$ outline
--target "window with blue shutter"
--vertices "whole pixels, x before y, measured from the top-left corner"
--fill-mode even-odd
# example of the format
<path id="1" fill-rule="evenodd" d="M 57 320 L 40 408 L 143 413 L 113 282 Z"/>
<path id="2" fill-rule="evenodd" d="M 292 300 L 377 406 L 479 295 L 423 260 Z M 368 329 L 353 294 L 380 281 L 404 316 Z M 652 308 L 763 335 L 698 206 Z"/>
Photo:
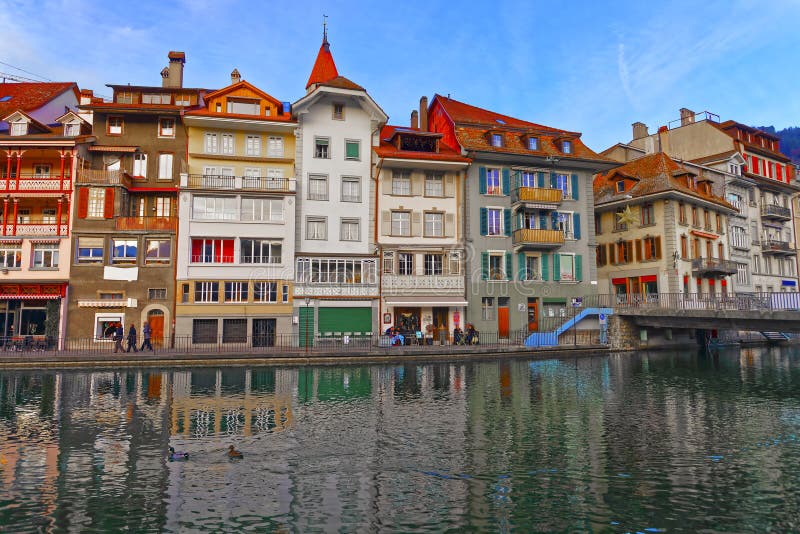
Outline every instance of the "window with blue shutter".
<path id="1" fill-rule="evenodd" d="M 560 254 L 553 254 L 553 281 L 560 281 Z"/>
<path id="2" fill-rule="evenodd" d="M 511 219 L 511 210 L 507 208 L 502 211 L 504 211 L 504 228 L 505 232 L 504 232 L 506 236 L 512 236 Z"/>
<path id="3" fill-rule="evenodd" d="M 548 281 L 549 277 L 549 260 L 550 254 L 541 254 L 541 266 L 540 264 L 541 271 L 541 279 L 544 281 Z"/>
<path id="4" fill-rule="evenodd" d="M 481 252 L 481 280 L 489 280 L 489 256 L 488 252 Z"/>
<path id="5" fill-rule="evenodd" d="M 579 213 L 573 213 L 573 229 L 574 237 L 577 241 L 581 238 L 580 215 Z"/>
<path id="6" fill-rule="evenodd" d="M 502 189 L 503 187 L 502 194 L 505 195 L 510 195 L 510 172 L 508 168 L 502 168 Z"/>
<path id="7" fill-rule="evenodd" d="M 480 194 L 486 194 L 487 190 L 487 173 L 485 167 L 481 166 L 479 169 L 479 190 Z"/>
<path id="8" fill-rule="evenodd" d="M 551 215 L 551 229 L 556 230 L 560 228 L 558 222 L 559 224 L 559 218 L 558 220 L 559 215 L 558 212 L 552 212 Z"/>
<path id="9" fill-rule="evenodd" d="M 488 235 L 488 210 L 484 207 L 480 207 L 480 235 L 484 236 Z"/>
<path id="10" fill-rule="evenodd" d="M 579 187 L 578 176 L 577 174 L 573 174 L 572 173 L 571 178 L 572 199 L 577 200 L 579 199 Z"/>
<path id="11" fill-rule="evenodd" d="M 539 229 L 545 230 L 548 229 L 547 220 L 546 214 L 544 212 L 540 212 L 539 223 Z"/>
<path id="12" fill-rule="evenodd" d="M 574 267 L 575 271 L 575 279 L 578 281 L 582 281 L 582 255 L 575 255 L 575 263 Z"/>
<path id="13" fill-rule="evenodd" d="M 558 188 L 556 172 L 555 174 L 554 172 L 550 174 L 550 186 L 553 190 Z"/>
<path id="14" fill-rule="evenodd" d="M 540 188 L 544 188 L 545 174 L 544 172 L 538 172 L 538 187 Z"/>

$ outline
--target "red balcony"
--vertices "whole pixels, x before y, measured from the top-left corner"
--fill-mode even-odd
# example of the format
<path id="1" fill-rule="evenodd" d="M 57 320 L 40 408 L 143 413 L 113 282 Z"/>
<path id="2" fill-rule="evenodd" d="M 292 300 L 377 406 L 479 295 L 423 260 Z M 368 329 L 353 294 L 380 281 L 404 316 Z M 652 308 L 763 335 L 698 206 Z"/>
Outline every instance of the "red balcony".
<path id="1" fill-rule="evenodd" d="M 44 222 L 31 222 L 12 224 L 14 223 L 8 223 L 4 225 L 0 221 L 0 228 L 3 236 L 40 237 L 65 237 L 69 235 L 69 225 L 66 223 L 58 224 L 54 222 L 50 223 Z"/>

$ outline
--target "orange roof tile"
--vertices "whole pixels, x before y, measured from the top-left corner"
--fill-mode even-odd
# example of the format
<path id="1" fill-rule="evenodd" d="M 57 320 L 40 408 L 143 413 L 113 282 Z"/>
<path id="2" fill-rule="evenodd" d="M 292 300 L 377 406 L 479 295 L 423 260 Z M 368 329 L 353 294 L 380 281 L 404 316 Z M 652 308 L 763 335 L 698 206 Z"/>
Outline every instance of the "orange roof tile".
<path id="1" fill-rule="evenodd" d="M 77 84 L 73 82 L 7 82 L 0 84 L 0 100 L 10 96 L 8 100 L 0 101 L 0 116 L 5 116 L 17 110 L 28 112 L 35 111 L 66 91 L 75 90 L 77 100 L 79 96 Z"/>
<path id="2" fill-rule="evenodd" d="M 327 40 L 327 36 L 325 36 L 319 51 L 306 86 L 306 90 L 313 84 L 321 84 L 332 80 L 338 77 L 338 72 L 330 50 L 330 46 Z"/>
<path id="3" fill-rule="evenodd" d="M 373 147 L 377 156 L 385 158 L 432 160 L 469 163 L 471 159 L 463 156 L 443 143 L 439 143 L 439 152 L 430 152 L 403 150 L 398 149 L 395 145 L 390 142 L 396 131 L 406 132 L 411 135 L 415 133 L 422 135 L 426 134 L 430 136 L 434 134 L 405 127 L 386 125 L 381 130 L 379 147 Z"/>

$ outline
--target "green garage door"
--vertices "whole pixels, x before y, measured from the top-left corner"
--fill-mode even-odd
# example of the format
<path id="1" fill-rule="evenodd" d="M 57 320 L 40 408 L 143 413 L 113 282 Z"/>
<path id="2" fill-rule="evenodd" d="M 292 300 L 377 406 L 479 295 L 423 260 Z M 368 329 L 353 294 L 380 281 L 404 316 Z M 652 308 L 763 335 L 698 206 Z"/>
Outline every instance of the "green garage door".
<path id="1" fill-rule="evenodd" d="M 322 334 L 339 332 L 340 333 L 349 332 L 353 333 L 358 332 L 364 333 L 372 331 L 372 311 L 371 307 L 354 307 L 350 308 L 330 307 L 321 307 L 318 312 L 318 331 Z"/>

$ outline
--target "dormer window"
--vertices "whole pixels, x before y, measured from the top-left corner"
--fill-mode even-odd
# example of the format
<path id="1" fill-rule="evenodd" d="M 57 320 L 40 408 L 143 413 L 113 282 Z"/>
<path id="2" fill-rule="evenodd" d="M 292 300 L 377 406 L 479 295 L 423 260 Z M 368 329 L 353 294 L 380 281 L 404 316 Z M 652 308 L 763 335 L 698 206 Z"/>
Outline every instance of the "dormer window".
<path id="1" fill-rule="evenodd" d="M 227 113 L 246 115 L 260 115 L 260 103 L 258 100 L 241 98 L 227 98 Z"/>
<path id="2" fill-rule="evenodd" d="M 80 135 L 80 124 L 76 123 L 64 123 L 64 137 L 72 137 Z"/>
<path id="3" fill-rule="evenodd" d="M 562 152 L 565 154 L 571 154 L 572 152 L 572 142 L 570 141 L 562 141 Z"/>
<path id="4" fill-rule="evenodd" d="M 17 122 L 12 122 L 11 125 L 10 135 L 14 136 L 18 136 L 27 135 L 28 131 L 28 122 L 24 121 Z"/>
<path id="5" fill-rule="evenodd" d="M 618 180 L 616 183 L 616 193 L 620 193 L 625 191 L 625 184 L 624 180 Z"/>
<path id="6" fill-rule="evenodd" d="M 531 150 L 538 150 L 539 148 L 539 141 L 537 137 L 528 137 L 528 149 Z"/>
<path id="7" fill-rule="evenodd" d="M 503 139 L 501 134 L 491 134 L 491 145 L 494 147 L 502 147 L 503 145 Z"/>
<path id="8" fill-rule="evenodd" d="M 343 103 L 333 103 L 332 116 L 333 120 L 344 120 L 344 109 L 345 107 Z"/>
<path id="9" fill-rule="evenodd" d="M 220 102 L 217 102 L 215 107 L 215 111 L 218 113 L 221 113 L 222 111 L 222 106 Z"/>
<path id="10" fill-rule="evenodd" d="M 729 166 L 729 172 L 734 175 L 740 175 L 741 173 L 740 167 L 739 165 L 734 163 L 730 163 Z"/>

